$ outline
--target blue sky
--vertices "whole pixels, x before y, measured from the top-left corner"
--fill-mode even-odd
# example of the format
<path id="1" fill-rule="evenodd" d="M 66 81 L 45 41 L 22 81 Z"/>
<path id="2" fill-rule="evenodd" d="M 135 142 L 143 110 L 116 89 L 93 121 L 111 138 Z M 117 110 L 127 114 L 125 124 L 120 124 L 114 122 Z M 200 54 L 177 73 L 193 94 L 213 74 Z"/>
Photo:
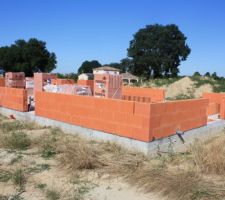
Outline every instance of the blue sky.
<path id="1" fill-rule="evenodd" d="M 173 23 L 178 25 L 180 29 L 188 38 L 187 42 L 192 51 L 187 60 L 181 64 L 180 69 L 182 75 L 189 75 L 196 71 L 203 73 L 216 71 L 220 75 L 225 76 L 225 0 L 139 0 L 0 0 L 0 46 L 10 45 L 17 39 L 27 39 L 34 37 L 47 42 L 47 48 L 56 53 L 58 62 L 56 72 L 75 72 L 84 60 L 98 60 L 103 64 L 113 62 L 118 62 L 127 55 L 127 49 L 134 33 L 148 24 L 153 24 L 157 23 L 165 25 Z"/>

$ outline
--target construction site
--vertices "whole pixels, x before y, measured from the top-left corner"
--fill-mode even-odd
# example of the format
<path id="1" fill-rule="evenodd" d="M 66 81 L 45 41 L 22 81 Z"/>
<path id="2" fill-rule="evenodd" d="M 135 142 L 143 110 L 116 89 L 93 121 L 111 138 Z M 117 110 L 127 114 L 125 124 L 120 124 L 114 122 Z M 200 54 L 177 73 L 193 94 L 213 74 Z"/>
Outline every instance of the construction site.
<path id="1" fill-rule="evenodd" d="M 225 93 L 203 93 L 201 98 L 184 100 L 169 101 L 165 100 L 165 90 L 156 88 L 143 88 L 123 86 L 122 79 L 118 69 L 105 66 L 94 69 L 92 79 L 81 75 L 76 84 L 73 80 L 67 79 L 58 79 L 55 74 L 47 73 L 34 73 L 34 77 L 26 77 L 23 72 L 14 73 L 10 72 L 6 73 L 0 80 L 0 99 L 1 113 L 20 119 L 34 121 L 43 125 L 51 125 L 82 135 L 125 144 L 129 147 L 138 149 L 148 154 L 154 154 L 156 150 L 162 149 L 171 145 L 171 138 L 177 141 L 173 142 L 174 148 L 180 149 L 195 138 L 202 137 L 202 130 L 207 135 L 207 129 L 210 133 L 212 126 L 216 130 L 220 131 L 224 128 L 225 110 Z"/>

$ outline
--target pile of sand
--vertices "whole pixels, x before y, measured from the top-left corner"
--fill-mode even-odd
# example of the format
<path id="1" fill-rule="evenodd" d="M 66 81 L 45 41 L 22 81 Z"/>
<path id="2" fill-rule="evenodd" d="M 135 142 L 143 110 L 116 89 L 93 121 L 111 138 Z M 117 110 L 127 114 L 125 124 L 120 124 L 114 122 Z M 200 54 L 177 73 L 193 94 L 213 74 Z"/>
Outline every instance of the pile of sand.
<path id="1" fill-rule="evenodd" d="M 213 90 L 212 86 L 210 84 L 206 84 L 201 86 L 198 88 L 195 87 L 195 83 L 189 77 L 185 77 L 181 79 L 171 84 L 172 85 L 161 87 L 166 90 L 166 98 L 175 98 L 180 95 L 193 96 L 194 98 L 198 98 L 201 97 L 203 92 L 212 92 Z"/>

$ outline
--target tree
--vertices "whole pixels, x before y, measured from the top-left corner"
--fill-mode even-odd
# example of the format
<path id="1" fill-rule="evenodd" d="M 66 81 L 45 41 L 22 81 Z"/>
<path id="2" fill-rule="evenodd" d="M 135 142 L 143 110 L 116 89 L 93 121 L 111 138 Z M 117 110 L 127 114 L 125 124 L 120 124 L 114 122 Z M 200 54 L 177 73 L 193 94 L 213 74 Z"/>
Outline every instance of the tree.
<path id="1" fill-rule="evenodd" d="M 211 77 L 215 79 L 216 79 L 220 78 L 218 77 L 216 72 L 212 73 Z"/>
<path id="2" fill-rule="evenodd" d="M 76 73 L 70 73 L 66 74 L 58 73 L 56 74 L 57 76 L 57 78 L 64 79 L 72 79 L 76 82 L 77 82 L 78 76 Z"/>
<path id="3" fill-rule="evenodd" d="M 94 60 L 90 61 L 84 61 L 81 66 L 80 66 L 78 70 L 78 74 L 85 73 L 92 73 L 94 68 L 100 67 L 101 65 L 97 60 Z"/>
<path id="4" fill-rule="evenodd" d="M 209 77 L 211 76 L 209 72 L 206 72 L 204 76 Z"/>
<path id="5" fill-rule="evenodd" d="M 21 71 L 25 72 L 26 76 L 32 76 L 34 71 L 35 72 L 50 72 L 54 69 L 56 68 L 56 64 L 57 62 L 55 53 L 52 53 L 47 50 L 45 42 L 34 38 L 32 38 L 27 41 L 23 40 L 18 40 L 14 42 L 16 43 L 9 46 L 1 47 L 0 50 L 0 67 L 2 67 L 7 73 L 8 71 L 17 72 Z"/>
<path id="6" fill-rule="evenodd" d="M 194 72 L 193 76 L 197 77 L 195 76 L 201 76 L 201 74 L 197 71 L 198 72 Z"/>
<path id="7" fill-rule="evenodd" d="M 120 62 L 124 72 L 132 72 L 134 67 L 133 60 L 129 58 L 125 58 L 120 61 Z"/>
<path id="8" fill-rule="evenodd" d="M 128 58 L 123 58 L 125 59 L 122 59 L 119 63 L 115 62 L 108 64 L 104 64 L 107 66 L 108 66 L 119 69 L 121 73 L 123 73 L 127 72 L 131 70 L 133 65 L 132 59 Z"/>
<path id="9" fill-rule="evenodd" d="M 184 34 L 179 30 L 178 26 L 173 24 L 164 26 L 162 25 L 157 24 L 153 25 L 148 25 L 144 28 L 139 30 L 134 36 L 133 40 L 130 42 L 130 46 L 128 49 L 128 56 L 132 58 L 134 64 L 133 73 L 137 75 L 143 75 L 148 78 L 152 76 L 154 77 L 167 76 L 171 75 L 176 77 L 179 72 L 179 68 L 180 62 L 186 60 L 191 51 L 186 42 L 186 38 Z"/>

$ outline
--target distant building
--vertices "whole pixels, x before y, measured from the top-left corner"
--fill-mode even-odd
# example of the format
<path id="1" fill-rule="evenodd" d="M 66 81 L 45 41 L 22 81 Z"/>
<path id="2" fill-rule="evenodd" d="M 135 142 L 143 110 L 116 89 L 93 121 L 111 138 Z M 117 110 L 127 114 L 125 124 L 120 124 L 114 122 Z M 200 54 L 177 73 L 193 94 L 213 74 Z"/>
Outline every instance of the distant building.
<path id="1" fill-rule="evenodd" d="M 83 73 L 78 76 L 78 80 L 93 80 L 94 79 L 94 75 L 91 73 Z"/>
<path id="2" fill-rule="evenodd" d="M 119 75 L 120 74 L 120 70 L 119 69 L 108 66 L 102 66 L 104 67 L 100 67 L 93 69 L 93 74 L 104 74 Z"/>
<path id="3" fill-rule="evenodd" d="M 131 83 L 138 82 L 139 78 L 138 77 L 133 75 L 130 73 L 127 72 L 125 73 L 120 74 L 122 75 L 122 79 L 124 84 L 129 84 L 130 86 Z"/>

